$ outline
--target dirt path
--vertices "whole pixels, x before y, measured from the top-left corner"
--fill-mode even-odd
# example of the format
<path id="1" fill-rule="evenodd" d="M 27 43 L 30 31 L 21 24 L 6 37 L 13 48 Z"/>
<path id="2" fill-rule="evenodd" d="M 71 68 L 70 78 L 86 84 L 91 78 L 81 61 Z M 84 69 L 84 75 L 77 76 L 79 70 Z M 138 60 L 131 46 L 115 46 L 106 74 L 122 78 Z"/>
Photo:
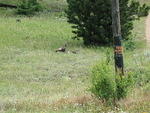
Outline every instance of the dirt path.
<path id="1" fill-rule="evenodd" d="M 150 46 L 150 14 L 149 14 L 146 21 L 146 35 L 147 45 Z"/>

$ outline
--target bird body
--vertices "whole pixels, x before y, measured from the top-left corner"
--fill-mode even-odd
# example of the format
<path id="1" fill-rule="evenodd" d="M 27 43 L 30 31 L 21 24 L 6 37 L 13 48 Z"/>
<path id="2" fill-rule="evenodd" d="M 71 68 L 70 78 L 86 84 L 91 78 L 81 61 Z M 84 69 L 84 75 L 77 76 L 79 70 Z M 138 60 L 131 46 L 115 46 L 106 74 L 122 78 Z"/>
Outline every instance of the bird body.
<path id="1" fill-rule="evenodd" d="M 66 48 L 62 47 L 63 48 L 59 48 L 55 51 L 58 52 L 65 52 L 66 50 Z"/>
<path id="2" fill-rule="evenodd" d="M 78 53 L 78 50 L 66 51 L 67 44 L 66 44 L 62 47 L 58 48 L 55 52 L 64 52 L 76 54 Z"/>
<path id="3" fill-rule="evenodd" d="M 57 49 L 56 52 L 66 52 L 66 49 L 67 45 L 65 44 L 64 46 Z"/>

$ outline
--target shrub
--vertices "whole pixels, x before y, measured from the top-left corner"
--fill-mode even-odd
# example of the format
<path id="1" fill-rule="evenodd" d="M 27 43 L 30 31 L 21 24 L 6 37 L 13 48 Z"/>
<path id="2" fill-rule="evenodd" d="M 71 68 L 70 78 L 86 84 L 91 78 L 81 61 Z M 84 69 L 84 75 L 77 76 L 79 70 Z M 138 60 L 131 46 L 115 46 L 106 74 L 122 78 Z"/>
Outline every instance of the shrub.
<path id="1" fill-rule="evenodd" d="M 42 8 L 40 4 L 39 4 L 37 0 L 20 0 L 22 1 L 18 4 L 17 13 L 20 14 L 26 15 L 35 14 L 33 13 L 38 12 L 42 10 Z"/>
<path id="2" fill-rule="evenodd" d="M 132 74 L 127 75 L 129 76 L 125 76 L 122 78 L 121 79 L 119 75 L 115 75 L 113 72 L 113 71 L 112 67 L 108 64 L 107 65 L 105 61 L 104 63 L 98 64 L 95 66 L 94 67 L 92 71 L 92 86 L 91 90 L 93 94 L 94 94 L 101 99 L 106 101 L 108 103 L 113 103 L 116 101 L 114 100 L 119 100 L 126 97 L 133 83 L 134 83 L 133 80 Z"/>
<path id="3" fill-rule="evenodd" d="M 104 100 L 108 102 L 112 102 L 114 100 L 116 88 L 115 83 L 114 74 L 112 74 L 112 70 L 110 66 L 104 63 L 100 64 L 97 64 L 96 67 L 95 65 L 92 71 L 92 86 L 91 90 L 93 94 L 94 93 L 97 97 L 99 97 Z"/>
<path id="4" fill-rule="evenodd" d="M 134 38 L 129 38 L 127 41 L 126 39 L 124 45 L 126 50 L 130 50 L 133 51 L 136 47 L 135 43 L 133 39 Z"/>
<path id="5" fill-rule="evenodd" d="M 66 11 L 68 19 L 68 23 L 69 21 L 71 23 L 74 30 L 73 31 L 74 34 L 76 34 L 75 39 L 83 38 L 84 42 L 85 45 L 94 44 L 112 44 L 113 40 L 112 35 L 112 31 L 111 24 L 112 26 L 111 7 L 111 0 L 67 0 L 68 6 L 68 10 Z M 132 28 L 133 30 L 133 21 L 140 15 L 144 13 L 145 14 L 143 15 L 148 14 L 148 8 L 146 5 L 140 6 L 139 2 L 137 2 L 129 0 L 120 0 L 120 2 L 121 26 L 123 39 L 128 40 L 128 37 L 131 33 Z"/>
<path id="6" fill-rule="evenodd" d="M 143 4 L 142 8 L 141 6 L 139 10 L 139 15 L 140 17 L 147 16 L 149 12 L 150 8 L 150 6 L 147 7 L 146 4 Z"/>
<path id="7" fill-rule="evenodd" d="M 125 77 L 121 78 L 118 76 L 116 76 L 116 99 L 119 100 L 126 97 L 131 88 L 131 86 L 132 86 L 134 82 L 133 81 L 133 76 L 131 75 L 127 75 L 129 76 L 123 76 Z"/>

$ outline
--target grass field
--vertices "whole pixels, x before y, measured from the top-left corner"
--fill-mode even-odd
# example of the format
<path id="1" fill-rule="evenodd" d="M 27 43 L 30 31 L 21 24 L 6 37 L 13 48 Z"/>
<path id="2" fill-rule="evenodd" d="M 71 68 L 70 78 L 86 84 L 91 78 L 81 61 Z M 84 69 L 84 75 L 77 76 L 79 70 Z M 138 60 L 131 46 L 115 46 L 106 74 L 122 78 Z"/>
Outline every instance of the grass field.
<path id="1" fill-rule="evenodd" d="M 9 13 L 13 16 L 6 16 L 2 9 L 0 15 L 0 64 L 0 112 L 5 113 L 93 113 L 110 112 L 112 111 L 116 113 L 123 111 L 133 113 L 140 113 L 144 112 L 148 113 L 150 111 L 149 96 L 150 86 L 148 83 L 140 87 L 136 87 L 129 96 L 125 99 L 118 102 L 119 106 L 118 109 L 107 107 L 101 102 L 91 95 L 89 91 L 89 87 L 91 86 L 90 79 L 90 74 L 92 66 L 98 62 L 102 61 L 105 57 L 105 53 L 108 48 L 104 47 L 83 47 L 82 40 L 78 41 L 72 40 L 71 26 L 67 22 L 66 18 L 52 15 L 54 14 L 46 15 L 42 15 L 31 17 L 14 16 L 11 12 L 11 9 Z M 143 80 L 149 76 L 150 60 L 150 51 L 146 48 L 145 43 L 145 18 L 143 18 L 134 22 L 135 28 L 132 33 L 136 35 L 136 43 L 137 49 L 133 51 L 125 51 L 125 62 L 126 70 L 138 70 L 141 75 L 141 79 Z M 63 45 L 67 44 L 67 53 L 56 53 L 55 50 Z M 60 1 L 51 1 L 55 6 Z M 77 54 L 74 54 L 70 51 L 77 51 Z M 17 18 L 21 20 L 21 22 L 16 22 Z M 143 68 L 146 75 L 143 74 Z M 50 2 L 47 0 L 48 4 Z"/>
<path id="2" fill-rule="evenodd" d="M 0 59 L 1 63 L 0 74 L 1 81 L 0 86 L 1 95 L 0 93 L 1 106 L 1 110 L 9 112 L 40 112 L 41 110 L 45 110 L 49 111 L 50 104 L 54 104 L 58 100 L 62 98 L 69 97 L 84 96 L 89 83 L 88 84 L 89 80 L 87 78 L 89 74 L 89 70 L 90 66 L 100 59 L 104 55 L 100 51 L 102 50 L 91 48 L 84 48 L 81 42 L 75 42 L 71 39 L 72 35 L 70 25 L 64 19 L 36 17 L 31 18 L 25 17 L 20 18 L 22 23 L 16 23 L 16 18 L 12 17 L 1 17 L 0 30 L 1 37 L 0 40 L 1 45 L 0 48 L 1 52 Z M 64 54 L 59 53 L 55 53 L 55 49 L 62 46 L 67 43 L 68 47 L 68 51 L 77 51 L 79 54 L 68 53 Z"/>

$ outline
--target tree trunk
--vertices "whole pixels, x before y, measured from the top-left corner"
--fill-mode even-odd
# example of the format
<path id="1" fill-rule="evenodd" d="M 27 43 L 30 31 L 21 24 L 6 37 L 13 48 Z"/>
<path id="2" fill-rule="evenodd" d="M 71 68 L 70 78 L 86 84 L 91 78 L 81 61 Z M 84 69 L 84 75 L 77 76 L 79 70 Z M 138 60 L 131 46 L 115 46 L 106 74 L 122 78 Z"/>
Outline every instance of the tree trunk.
<path id="1" fill-rule="evenodd" d="M 120 16 L 119 0 L 112 0 L 112 27 L 113 31 L 114 45 L 114 49 L 115 65 L 116 73 L 120 75 L 124 75 L 124 69 L 123 54 L 122 40 L 121 31 Z"/>

